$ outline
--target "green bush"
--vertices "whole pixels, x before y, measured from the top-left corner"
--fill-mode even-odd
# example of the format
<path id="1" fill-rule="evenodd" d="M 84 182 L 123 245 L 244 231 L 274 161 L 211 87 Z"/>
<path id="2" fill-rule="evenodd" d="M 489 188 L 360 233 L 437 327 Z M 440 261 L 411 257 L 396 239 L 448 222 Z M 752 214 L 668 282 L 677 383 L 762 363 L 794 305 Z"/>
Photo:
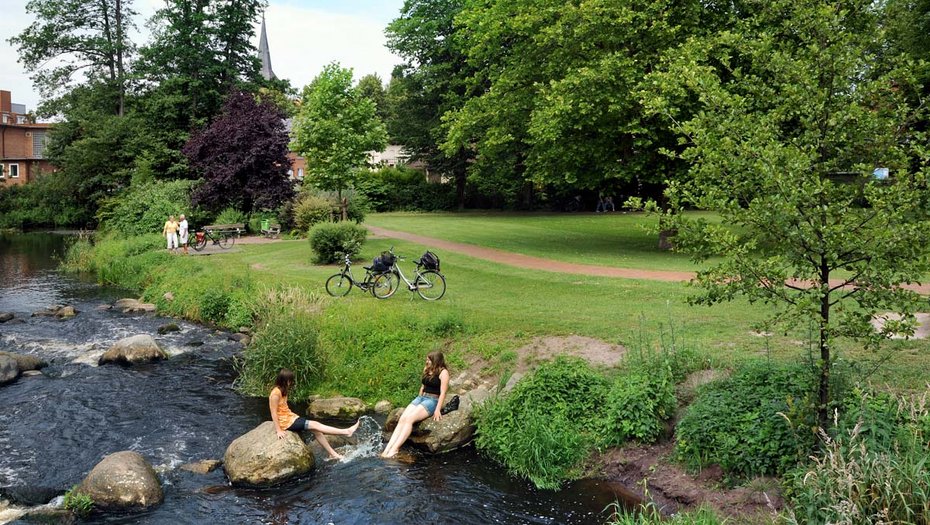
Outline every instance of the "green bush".
<path id="1" fill-rule="evenodd" d="M 311 229 L 309 235 L 309 242 L 315 254 L 314 262 L 321 264 L 333 263 L 341 260 L 341 254 L 346 253 L 351 257 L 358 253 L 367 236 L 367 230 L 363 227 L 350 223 L 321 223 Z"/>
<path id="2" fill-rule="evenodd" d="M 619 445 L 631 439 L 646 443 L 653 443 L 661 436 L 664 429 L 663 422 L 673 416 L 677 405 L 675 394 L 675 388 L 670 365 L 647 371 L 639 371 L 622 375 L 614 381 L 606 401 L 606 416 L 604 420 L 604 438 L 606 444 Z"/>
<path id="3" fill-rule="evenodd" d="M 288 396 L 293 399 L 305 399 L 311 395 L 322 376 L 324 368 L 324 359 L 321 354 L 317 316 L 304 312 L 294 312 L 293 314 L 276 313 L 265 319 L 255 333 L 253 341 L 238 362 L 239 376 L 236 381 L 236 387 L 245 394 L 257 396 L 267 395 L 280 368 L 289 368 L 296 374 L 294 389 Z"/>
<path id="4" fill-rule="evenodd" d="M 93 213 L 94 203 L 83 201 L 76 196 L 70 180 L 60 174 L 40 174 L 28 184 L 9 186 L 0 186 L 0 228 L 17 228 L 67 226 L 84 226 L 93 221 Z"/>
<path id="5" fill-rule="evenodd" d="M 305 232 L 317 224 L 328 222 L 332 221 L 333 209 L 333 203 L 322 197 L 309 193 L 304 193 L 299 199 L 294 208 L 294 221 L 298 230 Z"/>
<path id="6" fill-rule="evenodd" d="M 859 390 L 847 402 L 848 411 L 839 422 L 838 429 L 833 438 L 823 435 L 823 446 L 811 463 L 790 472 L 785 477 L 785 493 L 789 503 L 788 522 L 815 525 L 833 523 L 891 523 L 930 524 L 930 467 L 927 460 L 927 449 L 930 444 L 930 414 L 927 393 L 913 397 L 899 397 Z"/>
<path id="7" fill-rule="evenodd" d="M 539 488 L 557 489 L 563 481 L 579 475 L 578 466 L 596 443 L 600 416 L 604 413 L 600 408 L 609 390 L 608 380 L 593 371 L 584 361 L 561 357 L 552 362 L 544 364 L 530 376 L 521 380 L 508 395 L 490 401 L 478 411 L 476 447 L 483 453 L 505 466 L 511 473 L 528 478 Z"/>
<path id="8" fill-rule="evenodd" d="M 185 180 L 158 181 L 133 185 L 123 192 L 114 197 L 105 200 L 98 211 L 97 216 L 102 230 L 117 232 L 126 236 L 132 236 L 161 232 L 164 225 L 170 215 L 177 217 L 181 214 L 191 215 L 190 201 L 189 197 L 193 182 Z"/>
<path id="9" fill-rule="evenodd" d="M 358 182 L 356 189 L 365 196 L 371 208 L 378 212 L 391 211 L 433 211 L 450 210 L 456 207 L 456 190 L 453 184 L 427 182 L 425 172 L 405 167 L 384 167 L 372 173 L 371 177 L 365 178 Z"/>
<path id="10" fill-rule="evenodd" d="M 778 475 L 795 466 L 810 453 L 815 444 L 816 413 L 812 398 L 816 391 L 817 373 L 811 367 L 778 365 L 765 361 L 746 364 L 729 378 L 709 384 L 699 392 L 698 396 L 678 425 L 676 449 L 678 457 L 694 469 L 717 463 L 728 473 L 740 476 Z"/>
<path id="11" fill-rule="evenodd" d="M 244 213 L 232 207 L 229 207 L 222 210 L 212 223 L 221 225 L 236 224 L 248 224 L 248 216 Z"/>

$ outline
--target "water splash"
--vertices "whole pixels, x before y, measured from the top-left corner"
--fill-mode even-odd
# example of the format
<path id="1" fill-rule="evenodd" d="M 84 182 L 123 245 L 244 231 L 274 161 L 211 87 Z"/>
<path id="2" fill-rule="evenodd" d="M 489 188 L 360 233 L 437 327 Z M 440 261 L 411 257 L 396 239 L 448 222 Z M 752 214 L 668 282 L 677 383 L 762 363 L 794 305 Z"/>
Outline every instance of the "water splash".
<path id="1" fill-rule="evenodd" d="M 357 440 L 357 445 L 347 447 L 342 451 L 343 457 L 339 462 L 346 463 L 358 458 L 374 457 L 378 455 L 383 447 L 382 442 L 382 430 L 380 425 L 370 416 L 362 416 L 359 420 L 359 426 L 354 435 Z"/>

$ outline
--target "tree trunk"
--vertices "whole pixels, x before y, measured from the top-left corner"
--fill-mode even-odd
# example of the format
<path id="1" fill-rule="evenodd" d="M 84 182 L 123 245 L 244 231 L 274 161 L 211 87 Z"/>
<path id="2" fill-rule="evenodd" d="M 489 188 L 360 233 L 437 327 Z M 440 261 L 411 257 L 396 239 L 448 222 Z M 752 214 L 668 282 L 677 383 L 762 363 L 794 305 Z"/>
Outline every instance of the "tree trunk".
<path id="1" fill-rule="evenodd" d="M 467 177 L 467 156 L 463 149 L 458 154 L 458 160 L 455 165 L 454 171 L 454 175 L 456 186 L 456 193 L 457 207 L 460 212 L 465 209 L 465 196 Z"/>
<path id="2" fill-rule="evenodd" d="M 820 348 L 820 356 L 821 362 L 818 407 L 818 421 L 820 428 L 827 429 L 829 422 L 828 408 L 830 397 L 830 338 L 829 329 L 830 307 L 829 282 L 829 270 L 825 256 L 821 258 L 820 270 L 821 286 L 824 291 L 820 300 L 820 324 L 819 328 Z"/>

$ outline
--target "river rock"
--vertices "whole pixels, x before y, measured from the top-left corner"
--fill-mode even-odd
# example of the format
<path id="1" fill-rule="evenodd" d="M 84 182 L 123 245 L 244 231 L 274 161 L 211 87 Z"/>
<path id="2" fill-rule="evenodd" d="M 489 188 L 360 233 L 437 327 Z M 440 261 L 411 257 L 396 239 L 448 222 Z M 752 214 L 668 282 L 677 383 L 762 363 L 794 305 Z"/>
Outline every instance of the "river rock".
<path id="1" fill-rule="evenodd" d="M 180 332 L 180 327 L 175 323 L 170 323 L 159 326 L 157 330 L 159 334 L 163 335 L 170 332 Z"/>
<path id="2" fill-rule="evenodd" d="M 7 355 L 0 355 L 0 385 L 14 381 L 19 375 L 19 368 L 15 359 Z"/>
<path id="3" fill-rule="evenodd" d="M 76 309 L 71 306 L 64 306 L 56 312 L 55 316 L 59 318 L 64 319 L 72 318 L 76 316 L 78 312 Z"/>
<path id="4" fill-rule="evenodd" d="M 367 412 L 367 406 L 361 399 L 348 397 L 336 397 L 332 398 L 325 398 L 313 400 L 308 407 L 308 413 L 311 418 L 316 419 L 356 419 Z"/>
<path id="5" fill-rule="evenodd" d="M 444 415 L 441 421 L 437 422 L 431 418 L 421 421 L 414 426 L 409 442 L 418 447 L 432 453 L 438 453 L 447 452 L 461 447 L 467 444 L 472 440 L 475 430 L 475 422 L 472 416 L 475 406 L 487 399 L 490 395 L 489 389 L 483 385 L 469 392 L 461 395 L 459 409 Z M 399 407 L 391 412 L 386 421 L 384 428 L 386 433 L 392 432 L 396 427 L 398 421 L 404 409 Z M 451 399 L 451 392 L 446 399 Z"/>
<path id="6" fill-rule="evenodd" d="M 390 401 L 386 400 L 381 400 L 376 403 L 374 407 L 375 413 L 380 414 L 385 414 L 389 413 L 393 409 L 393 405 Z"/>
<path id="7" fill-rule="evenodd" d="M 78 311 L 71 306 L 67 305 L 56 305 L 47 307 L 43 310 L 40 310 L 32 313 L 32 317 L 57 317 L 61 319 L 68 319 L 77 315 Z"/>
<path id="8" fill-rule="evenodd" d="M 21 372 L 30 371 L 36 371 L 48 366 L 47 362 L 34 356 L 19 354 L 8 352 L 0 352 L 0 355 L 5 355 L 15 360 L 18 368 Z"/>
<path id="9" fill-rule="evenodd" d="M 273 422 L 266 421 L 251 431 L 234 440 L 228 447 L 223 458 L 224 468 L 228 477 L 233 484 L 243 484 L 253 486 L 264 486 L 273 485 L 310 472 L 314 466 L 314 457 L 312 452 L 297 433 L 287 431 L 284 438 L 278 439 Z"/>
<path id="10" fill-rule="evenodd" d="M 144 312 L 153 312 L 157 309 L 155 305 L 150 303 L 144 303 L 136 299 L 126 298 L 117 300 L 114 304 L 114 308 L 120 309 L 123 313 Z"/>
<path id="11" fill-rule="evenodd" d="M 76 492 L 89 496 L 97 508 L 118 510 L 150 507 L 162 502 L 164 497 L 161 485 L 152 466 L 138 453 L 130 451 L 122 451 L 107 456 L 93 468 L 86 478 L 77 487 Z"/>
<path id="12" fill-rule="evenodd" d="M 124 364 L 134 364 L 153 361 L 166 358 L 168 356 L 158 346 L 152 337 L 146 334 L 142 334 L 122 339 L 109 348 L 99 359 L 99 364 L 113 363 Z"/>
<path id="13" fill-rule="evenodd" d="M 11 320 L 15 317 L 13 313 L 7 312 L 0 312 L 0 323 L 4 323 Z"/>
<path id="14" fill-rule="evenodd" d="M 186 471 L 198 474 L 208 474 L 223 464 L 221 460 L 202 460 L 199 461 L 183 465 L 179 468 Z"/>

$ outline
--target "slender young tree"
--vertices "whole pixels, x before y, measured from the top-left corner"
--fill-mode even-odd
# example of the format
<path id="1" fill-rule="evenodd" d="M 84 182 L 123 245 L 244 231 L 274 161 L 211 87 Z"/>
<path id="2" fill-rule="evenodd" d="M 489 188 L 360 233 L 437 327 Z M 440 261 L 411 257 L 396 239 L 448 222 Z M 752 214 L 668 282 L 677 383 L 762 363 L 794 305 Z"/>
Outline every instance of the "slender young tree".
<path id="1" fill-rule="evenodd" d="M 791 325 L 814 323 L 818 336 L 820 381 L 816 397 L 820 425 L 827 429 L 831 407 L 830 376 L 838 338 L 852 338 L 874 348 L 891 332 L 910 330 L 921 298 L 903 285 L 922 281 L 929 271 L 930 221 L 926 136 L 912 128 L 922 115 L 906 101 L 919 87 L 905 61 L 887 54 L 876 3 L 867 0 L 836 3 L 819 0 L 770 0 L 754 3 L 751 13 L 727 31 L 689 41 L 671 56 L 666 68 L 647 77 L 645 85 L 654 88 L 642 94 L 649 108 L 678 124 L 687 145 L 682 157 L 692 165 L 688 181 L 670 186 L 672 200 L 720 213 L 722 225 L 678 217 L 679 246 L 702 260 L 721 254 L 724 260 L 699 273 L 696 281 L 704 290 L 695 300 L 706 305 L 743 297 L 775 306 L 772 321 Z M 903 314 L 901 322 L 889 321 L 881 332 L 874 331 L 869 321 L 883 312 Z M 878 181 L 871 176 L 876 167 L 889 168 L 890 178 Z M 695 100 L 703 102 L 699 112 L 681 111 Z"/>
<path id="2" fill-rule="evenodd" d="M 388 144 L 385 126 L 377 117 L 375 104 L 352 85 L 352 70 L 340 67 L 338 63 L 331 63 L 303 90 L 301 106 L 293 126 L 293 148 L 307 159 L 307 181 L 324 190 L 336 191 L 341 198 L 342 191 L 351 188 L 367 164 L 369 152 L 382 150 Z"/>

